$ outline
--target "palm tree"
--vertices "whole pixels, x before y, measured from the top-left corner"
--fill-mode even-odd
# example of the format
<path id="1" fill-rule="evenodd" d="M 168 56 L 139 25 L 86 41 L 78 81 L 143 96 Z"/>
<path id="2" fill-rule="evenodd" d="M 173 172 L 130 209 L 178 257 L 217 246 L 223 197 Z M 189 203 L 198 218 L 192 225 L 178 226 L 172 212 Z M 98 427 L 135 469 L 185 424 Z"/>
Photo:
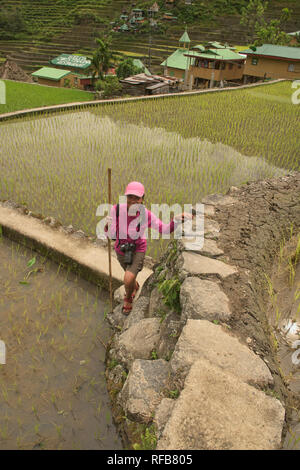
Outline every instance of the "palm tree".
<path id="1" fill-rule="evenodd" d="M 99 79 L 103 80 L 105 74 L 109 69 L 111 65 L 111 60 L 117 58 L 111 48 L 111 44 L 112 40 L 111 37 L 106 38 L 102 37 L 103 38 L 96 38 L 97 49 L 94 51 L 91 63 L 93 80 L 94 80 L 97 73 Z"/>

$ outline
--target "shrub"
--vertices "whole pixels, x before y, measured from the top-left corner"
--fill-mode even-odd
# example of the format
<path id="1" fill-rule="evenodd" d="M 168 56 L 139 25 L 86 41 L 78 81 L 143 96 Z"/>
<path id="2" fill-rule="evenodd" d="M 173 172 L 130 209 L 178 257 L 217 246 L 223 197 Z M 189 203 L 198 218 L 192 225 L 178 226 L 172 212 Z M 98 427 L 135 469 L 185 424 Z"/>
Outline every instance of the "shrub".
<path id="1" fill-rule="evenodd" d="M 122 90 L 122 87 L 117 77 L 113 76 L 108 76 L 103 80 L 98 80 L 96 83 L 96 89 L 99 91 L 103 91 L 103 97 L 106 98 L 120 94 Z"/>

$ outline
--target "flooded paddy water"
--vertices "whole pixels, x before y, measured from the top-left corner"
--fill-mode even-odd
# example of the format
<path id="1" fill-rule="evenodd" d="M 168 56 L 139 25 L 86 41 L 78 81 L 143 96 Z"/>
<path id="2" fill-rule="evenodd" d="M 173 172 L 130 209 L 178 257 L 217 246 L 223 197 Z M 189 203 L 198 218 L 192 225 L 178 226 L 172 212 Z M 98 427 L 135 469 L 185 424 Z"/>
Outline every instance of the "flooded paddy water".
<path id="1" fill-rule="evenodd" d="M 105 319 L 105 314 L 108 304 L 108 294 L 96 286 L 92 285 L 27 248 L 0 236 L 0 257 L 1 261 L 0 282 L 0 339 L 6 344 L 6 364 L 0 365 L 0 449 L 122 449 L 122 444 L 112 421 L 105 377 L 105 345 L 112 333 Z"/>

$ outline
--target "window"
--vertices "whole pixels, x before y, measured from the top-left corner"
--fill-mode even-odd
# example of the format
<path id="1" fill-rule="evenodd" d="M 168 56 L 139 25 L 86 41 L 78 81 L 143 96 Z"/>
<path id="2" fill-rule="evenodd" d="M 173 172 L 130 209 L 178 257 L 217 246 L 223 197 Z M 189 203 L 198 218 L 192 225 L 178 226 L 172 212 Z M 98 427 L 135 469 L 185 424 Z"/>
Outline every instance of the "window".
<path id="1" fill-rule="evenodd" d="M 253 65 L 257 65 L 258 63 L 258 58 L 254 57 L 253 56 L 251 63 Z"/>
<path id="2" fill-rule="evenodd" d="M 289 65 L 288 63 L 288 71 L 290 72 L 294 72 L 295 70 L 295 64 L 294 63 L 290 63 Z"/>
<path id="3" fill-rule="evenodd" d="M 232 70 L 233 68 L 233 64 L 230 63 L 229 65 L 229 69 Z"/>

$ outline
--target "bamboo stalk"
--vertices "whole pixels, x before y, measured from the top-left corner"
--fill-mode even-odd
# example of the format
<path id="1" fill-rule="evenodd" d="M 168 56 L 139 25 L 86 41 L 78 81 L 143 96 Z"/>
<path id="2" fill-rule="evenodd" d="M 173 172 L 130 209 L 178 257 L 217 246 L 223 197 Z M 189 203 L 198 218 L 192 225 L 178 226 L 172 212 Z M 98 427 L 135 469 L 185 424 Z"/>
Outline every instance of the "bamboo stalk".
<path id="1" fill-rule="evenodd" d="M 111 314 L 113 311 L 113 301 L 112 282 L 112 274 L 111 255 L 111 240 L 112 239 L 108 238 L 108 247 L 109 267 L 109 286 L 110 298 L 110 302 Z M 111 168 L 108 168 L 108 201 L 110 205 L 111 203 Z"/>

